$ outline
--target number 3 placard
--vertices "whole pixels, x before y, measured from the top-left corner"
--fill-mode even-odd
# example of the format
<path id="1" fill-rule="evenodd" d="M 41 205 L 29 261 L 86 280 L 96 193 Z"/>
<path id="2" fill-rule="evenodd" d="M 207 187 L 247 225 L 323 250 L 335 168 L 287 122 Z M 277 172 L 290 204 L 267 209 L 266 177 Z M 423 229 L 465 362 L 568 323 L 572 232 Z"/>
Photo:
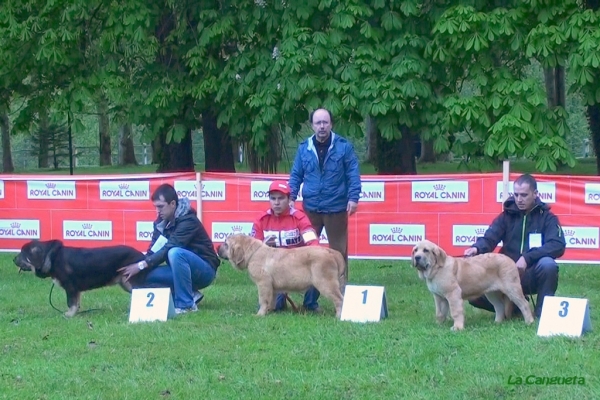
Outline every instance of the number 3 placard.
<path id="1" fill-rule="evenodd" d="M 131 303 L 130 309 L 129 322 L 157 321 L 165 321 L 175 315 L 173 303 L 170 288 L 145 288 L 143 289 L 136 289 L 132 290 Z"/>
<path id="2" fill-rule="evenodd" d="M 587 299 L 550 296 L 545 296 L 540 321 L 538 328 L 537 335 L 542 336 L 562 335 L 569 336 L 578 337 L 591 329 L 591 323 L 589 315 L 589 307 Z"/>
<path id="3" fill-rule="evenodd" d="M 345 321 L 364 322 L 376 322 L 388 316 L 385 288 L 381 286 L 367 286 L 347 285 L 345 289 L 344 298 L 342 309 L 341 320 Z"/>

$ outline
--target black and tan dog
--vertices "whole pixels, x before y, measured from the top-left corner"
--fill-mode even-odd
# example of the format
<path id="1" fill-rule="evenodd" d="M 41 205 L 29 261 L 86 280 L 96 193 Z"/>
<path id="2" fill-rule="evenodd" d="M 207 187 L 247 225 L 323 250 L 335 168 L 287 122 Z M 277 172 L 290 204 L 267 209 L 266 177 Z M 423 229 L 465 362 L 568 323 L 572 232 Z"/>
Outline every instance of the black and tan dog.
<path id="1" fill-rule="evenodd" d="M 51 278 L 66 291 L 68 309 L 64 316 L 71 317 L 79 311 L 81 292 L 119 283 L 126 291 L 131 291 L 131 284 L 123 280 L 121 275 L 117 270 L 122 267 L 135 263 L 144 259 L 144 254 L 134 248 L 123 245 L 92 248 L 80 248 L 64 246 L 60 240 L 40 241 L 34 240 L 23 245 L 19 254 L 15 257 L 14 262 L 20 269 L 33 271 L 40 278 Z"/>

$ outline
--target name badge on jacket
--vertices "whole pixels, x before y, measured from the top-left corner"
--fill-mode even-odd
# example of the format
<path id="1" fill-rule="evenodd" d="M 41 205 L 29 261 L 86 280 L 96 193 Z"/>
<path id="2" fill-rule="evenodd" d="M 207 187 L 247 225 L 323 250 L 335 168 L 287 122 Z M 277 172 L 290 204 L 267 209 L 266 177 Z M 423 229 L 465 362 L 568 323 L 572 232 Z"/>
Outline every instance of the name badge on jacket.
<path id="1" fill-rule="evenodd" d="M 542 246 L 542 237 L 541 233 L 530 233 L 529 236 L 529 247 L 530 249 L 540 247 Z"/>

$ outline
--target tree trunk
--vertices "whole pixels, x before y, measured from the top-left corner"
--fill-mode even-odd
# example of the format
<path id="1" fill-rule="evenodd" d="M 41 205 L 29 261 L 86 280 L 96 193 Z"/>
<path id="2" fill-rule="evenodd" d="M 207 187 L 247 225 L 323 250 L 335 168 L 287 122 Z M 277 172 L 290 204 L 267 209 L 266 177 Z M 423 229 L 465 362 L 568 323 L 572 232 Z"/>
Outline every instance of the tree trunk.
<path id="1" fill-rule="evenodd" d="M 103 96 L 98 100 L 97 109 L 99 121 L 99 166 L 108 166 L 112 165 L 111 144 L 110 132 L 109 128 L 108 105 L 107 101 Z"/>
<path id="2" fill-rule="evenodd" d="M 126 123 L 120 126 L 119 133 L 119 156 L 118 165 L 122 166 L 131 165 L 138 165 L 135 155 L 132 134 L 132 127 L 130 123 Z"/>
<path id="3" fill-rule="evenodd" d="M 48 113 L 47 109 L 43 109 L 39 111 L 39 120 L 40 128 L 39 130 L 40 134 L 38 138 L 39 151 L 38 156 L 38 168 L 49 168 L 49 150 L 50 146 L 48 134 L 49 132 L 49 120 Z"/>
<path id="4" fill-rule="evenodd" d="M 552 68 L 544 68 L 544 74 L 547 97 L 548 107 L 552 109 L 558 106 L 564 107 L 566 106 L 565 93 L 565 82 L 564 67 L 558 67 Z"/>
<path id="5" fill-rule="evenodd" d="M 215 113 L 210 109 L 205 109 L 202 114 L 203 135 L 205 156 L 205 171 L 210 172 L 235 172 L 235 164 L 233 156 L 232 141 L 226 129 L 217 127 L 217 118 Z"/>
<path id="6" fill-rule="evenodd" d="M 368 115 L 365 122 L 366 128 L 366 161 L 373 164 L 375 162 L 377 154 L 377 128 L 375 118 Z"/>
<path id="7" fill-rule="evenodd" d="M 282 144 L 281 135 L 277 126 L 273 125 L 270 132 L 266 138 L 265 148 L 255 148 L 250 143 L 246 144 L 246 152 L 251 170 L 252 173 L 277 173 L 278 162 L 280 159 Z"/>
<path id="8" fill-rule="evenodd" d="M 596 103 L 587 107 L 588 120 L 590 129 L 590 132 L 596 158 L 597 168 L 597 175 L 600 175 L 600 103 Z M 600 0 L 585 0 L 585 7 L 594 11 L 600 10 Z"/>
<path id="9" fill-rule="evenodd" d="M 421 153 L 419 157 L 419 162 L 423 162 L 436 163 L 437 159 L 434 148 L 434 140 L 427 140 L 421 139 Z"/>
<path id="10" fill-rule="evenodd" d="M 377 151 L 377 159 L 375 165 L 379 175 L 414 174 L 416 174 L 416 162 L 413 141 L 414 137 L 409 128 L 405 126 L 400 127 L 402 138 L 388 141 L 381 137 L 379 130 L 377 132 L 377 138 L 378 142 Z"/>
<path id="11" fill-rule="evenodd" d="M 164 137 L 162 140 L 159 133 L 152 141 L 151 143 L 152 151 L 151 163 L 154 164 L 160 164 L 163 151 L 163 147 L 162 143 L 164 142 Z"/>
<path id="12" fill-rule="evenodd" d="M 157 170 L 158 173 L 169 172 L 195 172 L 193 158 L 191 129 L 187 129 L 186 134 L 179 143 L 172 141 L 170 143 L 166 143 L 166 130 L 159 132 L 159 137 L 161 140 L 161 151 L 159 163 Z"/>
<path id="13" fill-rule="evenodd" d="M 5 103 L 0 106 L 0 126 L 2 146 L 3 158 L 2 163 L 3 167 L 2 171 L 5 173 L 14 173 L 14 167 L 12 159 L 12 155 L 10 143 L 10 129 L 8 113 L 8 107 Z"/>
<path id="14" fill-rule="evenodd" d="M 596 11 L 599 9 L 600 9 L 600 0 L 586 0 L 586 8 Z"/>
<path id="15" fill-rule="evenodd" d="M 591 138 L 593 144 L 594 152 L 596 157 L 597 171 L 597 175 L 600 175 L 600 104 L 595 104 L 587 107 L 587 113 L 590 130 Z"/>

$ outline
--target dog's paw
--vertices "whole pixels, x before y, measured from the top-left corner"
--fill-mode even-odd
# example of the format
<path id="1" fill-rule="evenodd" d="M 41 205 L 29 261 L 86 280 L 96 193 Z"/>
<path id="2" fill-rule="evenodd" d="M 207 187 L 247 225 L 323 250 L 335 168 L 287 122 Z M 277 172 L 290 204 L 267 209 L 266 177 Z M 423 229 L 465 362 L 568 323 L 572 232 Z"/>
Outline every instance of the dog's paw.
<path id="1" fill-rule="evenodd" d="M 453 331 L 460 331 L 464 329 L 464 326 L 456 325 L 455 325 L 450 329 Z"/>
<path id="2" fill-rule="evenodd" d="M 64 314 L 65 317 L 70 318 L 76 315 L 79 309 L 79 307 L 70 307 Z"/>

